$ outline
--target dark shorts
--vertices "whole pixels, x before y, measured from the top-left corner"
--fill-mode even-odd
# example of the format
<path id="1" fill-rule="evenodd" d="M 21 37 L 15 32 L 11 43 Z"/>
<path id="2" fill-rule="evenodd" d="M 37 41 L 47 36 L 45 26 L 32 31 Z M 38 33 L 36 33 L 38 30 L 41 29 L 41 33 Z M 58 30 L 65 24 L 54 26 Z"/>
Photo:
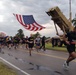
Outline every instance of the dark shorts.
<path id="1" fill-rule="evenodd" d="M 28 44 L 28 42 L 25 42 L 25 44 Z"/>
<path id="2" fill-rule="evenodd" d="M 25 42 L 22 42 L 22 44 L 25 44 Z"/>
<path id="3" fill-rule="evenodd" d="M 67 49 L 69 53 L 75 52 L 75 44 L 69 44 L 71 45 L 67 45 Z"/>
<path id="4" fill-rule="evenodd" d="M 42 46 L 45 46 L 45 43 L 43 41 Z"/>
<path id="5" fill-rule="evenodd" d="M 13 42 L 11 41 L 6 42 L 9 44 L 10 44 Z"/>
<path id="6" fill-rule="evenodd" d="M 36 46 L 40 46 L 40 43 L 36 43 Z"/>
<path id="7" fill-rule="evenodd" d="M 2 42 L 0 42 L 0 45 L 2 45 Z"/>
<path id="8" fill-rule="evenodd" d="M 34 43 L 29 43 L 29 48 L 33 48 L 34 47 Z"/>

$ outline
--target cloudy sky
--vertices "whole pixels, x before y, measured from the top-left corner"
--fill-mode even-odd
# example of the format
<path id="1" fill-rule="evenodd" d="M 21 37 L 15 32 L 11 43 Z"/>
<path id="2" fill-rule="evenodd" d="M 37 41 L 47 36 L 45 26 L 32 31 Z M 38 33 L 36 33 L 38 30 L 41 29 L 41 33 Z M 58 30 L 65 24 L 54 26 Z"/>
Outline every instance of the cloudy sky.
<path id="1" fill-rule="evenodd" d="M 69 0 L 0 0 L 0 31 L 6 32 L 7 35 L 14 36 L 17 32 L 17 30 L 22 29 L 25 35 L 25 36 L 29 36 L 31 33 L 35 33 L 37 32 L 32 32 L 25 29 L 23 28 L 25 27 L 21 27 L 23 26 L 19 24 L 19 23 L 14 16 L 13 13 L 25 15 L 33 15 L 35 20 L 36 20 L 37 23 L 41 25 L 46 27 L 47 28 L 40 31 L 39 32 L 42 36 L 44 35 L 50 37 L 55 36 L 56 34 L 56 33 L 53 22 L 50 20 L 52 18 L 50 17 L 46 14 L 46 10 L 47 11 L 51 8 L 55 6 L 58 6 L 66 17 L 69 19 Z M 74 18 L 76 11 L 76 0 L 73 0 L 71 1 L 72 5 L 72 18 Z M 61 30 L 58 28 L 59 33 L 61 33 Z"/>

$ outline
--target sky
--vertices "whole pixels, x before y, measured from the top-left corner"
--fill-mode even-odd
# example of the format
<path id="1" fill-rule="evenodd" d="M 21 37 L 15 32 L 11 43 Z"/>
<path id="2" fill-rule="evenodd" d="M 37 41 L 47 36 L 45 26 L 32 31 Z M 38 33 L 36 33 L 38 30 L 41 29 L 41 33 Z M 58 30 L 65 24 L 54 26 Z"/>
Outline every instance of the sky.
<path id="1" fill-rule="evenodd" d="M 46 27 L 46 28 L 38 32 L 43 36 L 50 37 L 56 36 L 56 32 L 53 21 L 52 22 L 51 17 L 46 14 L 46 10 L 47 11 L 51 8 L 57 6 L 58 6 L 63 13 L 66 17 L 68 20 L 69 18 L 69 0 L 0 0 L 0 31 L 2 31 L 6 33 L 7 35 L 11 36 L 15 36 L 15 35 L 19 29 L 22 29 L 24 33 L 25 36 L 29 36 L 30 34 L 34 34 L 37 32 L 34 32 L 27 30 L 21 25 L 20 24 L 16 19 L 13 14 L 13 13 L 17 14 L 26 15 L 33 15 L 34 18 L 37 23 L 45 27 Z M 76 9 L 76 0 L 71 0 L 72 16 L 73 19 L 75 17 Z M 62 32 L 58 26 L 57 29 L 58 27 L 58 31 L 61 35 Z"/>

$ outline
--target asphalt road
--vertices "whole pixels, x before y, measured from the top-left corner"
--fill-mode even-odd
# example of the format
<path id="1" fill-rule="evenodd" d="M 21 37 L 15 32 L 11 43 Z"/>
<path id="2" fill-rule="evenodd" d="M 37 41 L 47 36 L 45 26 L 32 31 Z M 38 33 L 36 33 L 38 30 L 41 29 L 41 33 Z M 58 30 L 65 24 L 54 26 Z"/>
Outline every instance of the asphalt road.
<path id="1" fill-rule="evenodd" d="M 29 56 L 28 50 L 27 50 L 20 48 L 16 50 L 13 48 L 10 50 L 7 48 L 3 48 L 2 52 L 0 54 L 0 61 L 4 63 L 15 70 L 18 74 L 19 75 L 76 75 L 76 60 L 72 61 L 70 64 L 69 69 L 68 71 L 63 69 L 63 66 L 62 66 L 64 62 L 67 58 L 68 57 L 68 53 L 66 52 L 57 51 L 49 50 L 44 51 L 42 50 L 38 52 L 35 50 L 32 51 L 32 56 Z"/>

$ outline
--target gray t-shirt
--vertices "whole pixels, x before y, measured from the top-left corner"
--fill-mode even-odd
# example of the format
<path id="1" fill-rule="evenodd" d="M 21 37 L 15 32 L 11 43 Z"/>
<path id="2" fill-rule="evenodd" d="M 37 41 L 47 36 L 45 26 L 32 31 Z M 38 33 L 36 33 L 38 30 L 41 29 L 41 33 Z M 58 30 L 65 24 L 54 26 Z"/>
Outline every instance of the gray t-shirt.
<path id="1" fill-rule="evenodd" d="M 41 42 L 41 38 L 39 37 L 38 36 L 35 40 L 36 43 L 40 43 Z"/>

